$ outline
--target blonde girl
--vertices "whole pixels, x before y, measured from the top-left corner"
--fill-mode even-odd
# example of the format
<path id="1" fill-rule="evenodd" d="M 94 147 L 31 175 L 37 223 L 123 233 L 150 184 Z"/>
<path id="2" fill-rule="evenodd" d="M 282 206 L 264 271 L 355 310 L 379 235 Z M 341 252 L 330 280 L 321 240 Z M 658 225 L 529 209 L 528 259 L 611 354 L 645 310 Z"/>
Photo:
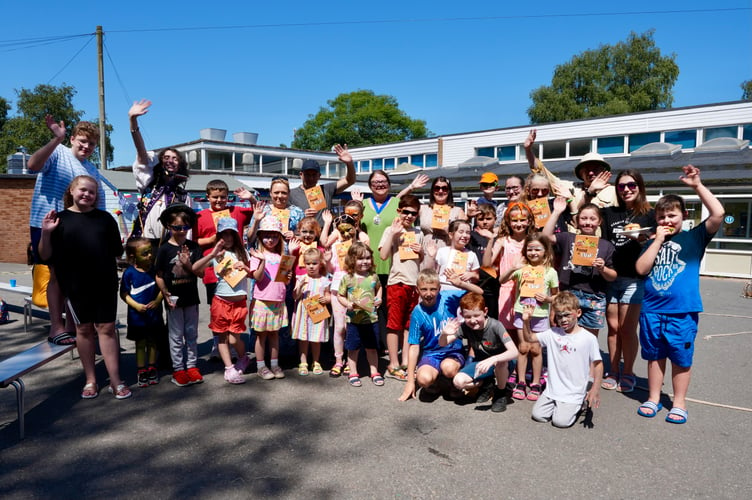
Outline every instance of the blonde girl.
<path id="1" fill-rule="evenodd" d="M 251 326 L 256 334 L 255 352 L 258 376 L 265 380 L 280 379 L 286 377 L 279 364 L 279 329 L 288 326 L 288 321 L 285 303 L 286 286 L 290 279 L 291 273 L 279 277 L 280 281 L 276 281 L 284 249 L 281 221 L 269 215 L 261 220 L 257 233 L 259 249 L 251 248 L 250 253 L 255 260 L 251 262 L 252 276 L 256 281 L 253 293 L 253 305 L 251 315 Z M 264 362 L 267 342 L 270 348 L 270 368 Z"/>
<path id="2" fill-rule="evenodd" d="M 293 293 L 293 298 L 297 303 L 295 312 L 293 316 L 293 324 L 291 330 L 291 338 L 298 341 L 300 360 L 298 368 L 299 375 L 304 376 L 309 374 L 308 353 L 310 347 L 312 362 L 311 370 L 315 376 L 322 374 L 323 370 L 319 362 L 321 345 L 329 340 L 329 322 L 328 318 L 315 324 L 305 308 L 305 301 L 318 295 L 318 303 L 323 305 L 331 303 L 330 290 L 331 283 L 326 274 L 323 253 L 318 249 L 312 248 L 305 251 L 303 255 L 307 274 L 298 278 Z"/>
<path id="3" fill-rule="evenodd" d="M 549 328 L 549 305 L 558 291 L 558 277 L 553 265 L 553 252 L 549 239 L 540 233 L 531 233 L 524 239 L 521 260 L 499 277 L 502 284 L 511 279 L 516 283 L 515 318 L 514 325 L 518 332 L 517 384 L 513 392 L 512 398 L 536 401 L 542 392 L 542 353 L 540 344 L 536 342 L 527 342 L 521 337 L 523 305 L 534 305 L 535 309 L 531 321 L 531 329 L 535 332 L 543 331 Z M 522 286 L 538 285 L 542 287 L 533 297 L 521 298 Z M 526 376 L 528 356 L 531 358 L 533 375 L 528 394 L 525 376 Z M 542 273 L 537 269 L 530 268 L 542 268 Z"/>
<path id="4" fill-rule="evenodd" d="M 319 239 L 322 234 L 322 228 L 314 217 L 305 217 L 298 223 L 296 236 L 289 244 L 289 253 L 297 258 L 295 268 L 295 276 L 302 276 L 307 274 L 303 258 L 303 254 L 307 249 L 314 248 L 318 248 L 323 252 L 325 247 L 319 243 Z"/>
<path id="5" fill-rule="evenodd" d="M 384 379 L 377 369 L 378 358 L 377 351 L 379 339 L 379 329 L 377 309 L 381 302 L 382 292 L 379 279 L 375 272 L 372 249 L 361 242 L 354 242 L 348 251 L 345 261 L 345 268 L 347 273 L 340 282 L 338 299 L 347 311 L 348 322 L 345 343 L 345 347 L 348 351 L 348 365 L 350 372 L 348 380 L 351 386 L 358 387 L 362 385 L 357 369 L 357 362 L 360 349 L 364 347 L 370 370 L 370 377 L 375 386 L 384 386 Z"/>
<path id="6" fill-rule="evenodd" d="M 210 306 L 210 319 L 209 328 L 217 339 L 217 347 L 225 368 L 224 379 L 231 384 L 241 384 L 246 382 L 242 375 L 250 362 L 241 335 L 246 332 L 245 319 L 248 313 L 248 304 L 249 283 L 247 277 L 251 272 L 249 265 L 249 259 L 238 230 L 238 223 L 234 218 L 227 217 L 217 220 L 217 242 L 209 253 L 194 263 L 193 271 L 200 274 L 208 265 L 212 264 L 218 280 L 217 287 Z M 230 348 L 230 336 L 234 337 L 233 345 L 238 353 L 243 354 L 233 366 Z M 237 272 L 243 272 L 247 275 L 237 282 L 231 278 Z"/>

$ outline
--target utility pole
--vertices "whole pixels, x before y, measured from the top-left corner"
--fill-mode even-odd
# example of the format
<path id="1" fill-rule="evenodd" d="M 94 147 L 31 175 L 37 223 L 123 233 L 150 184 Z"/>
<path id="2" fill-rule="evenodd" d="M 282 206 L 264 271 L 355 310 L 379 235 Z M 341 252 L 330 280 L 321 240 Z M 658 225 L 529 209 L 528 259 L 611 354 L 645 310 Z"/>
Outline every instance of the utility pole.
<path id="1" fill-rule="evenodd" d="M 107 161 L 105 119 L 105 104 L 104 81 L 103 52 L 103 33 L 102 26 L 97 26 L 96 29 L 98 58 L 98 83 L 99 105 L 99 123 L 100 143 L 99 145 L 100 169 L 107 169 Z"/>

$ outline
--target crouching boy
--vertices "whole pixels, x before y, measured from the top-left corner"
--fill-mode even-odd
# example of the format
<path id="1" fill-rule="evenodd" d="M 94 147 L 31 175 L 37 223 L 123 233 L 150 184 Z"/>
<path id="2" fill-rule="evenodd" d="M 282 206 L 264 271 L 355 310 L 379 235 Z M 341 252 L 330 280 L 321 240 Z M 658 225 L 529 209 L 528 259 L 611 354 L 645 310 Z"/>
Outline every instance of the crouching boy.
<path id="1" fill-rule="evenodd" d="M 534 310 L 533 306 L 525 306 L 523 312 L 523 334 L 526 342 L 539 342 L 543 347 L 547 347 L 548 382 L 545 390 L 533 407 L 532 418 L 539 422 L 552 422 L 554 426 L 564 428 L 572 426 L 575 422 L 585 399 L 591 408 L 598 408 L 600 401 L 599 391 L 603 372 L 603 368 L 597 338 L 588 331 L 578 325 L 577 320 L 581 313 L 578 298 L 570 292 L 566 291 L 554 296 L 552 307 L 555 327 L 538 333 L 532 333 L 530 326 L 530 319 Z M 594 380 L 591 387 L 588 391 L 589 375 L 592 369 Z"/>
<path id="2" fill-rule="evenodd" d="M 506 382 L 508 377 L 508 362 L 518 357 L 518 351 L 512 339 L 498 320 L 488 317 L 488 310 L 483 296 L 476 293 L 468 293 L 461 298 L 459 304 L 464 322 L 461 326 L 457 318 L 447 322 L 439 339 L 439 345 L 447 345 L 458 339 L 467 339 L 474 361 L 468 362 L 453 379 L 454 386 L 459 390 L 468 391 L 486 384 L 491 388 L 494 375 L 496 379 L 491 408 L 491 412 L 502 412 L 506 410 L 507 398 Z M 478 397 L 477 403 L 487 401 L 488 395 Z"/>

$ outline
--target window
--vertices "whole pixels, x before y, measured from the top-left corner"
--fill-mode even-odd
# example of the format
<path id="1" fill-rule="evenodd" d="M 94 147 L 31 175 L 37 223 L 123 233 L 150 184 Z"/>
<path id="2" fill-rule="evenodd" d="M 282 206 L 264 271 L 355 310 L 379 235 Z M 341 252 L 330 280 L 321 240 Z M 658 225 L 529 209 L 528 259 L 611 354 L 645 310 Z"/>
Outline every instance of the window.
<path id="1" fill-rule="evenodd" d="M 399 157 L 397 160 L 397 166 L 404 164 L 409 164 L 410 162 L 409 157 Z"/>
<path id="2" fill-rule="evenodd" d="M 500 146 L 496 148 L 496 158 L 500 161 L 512 161 L 516 160 L 516 146 Z"/>
<path id="3" fill-rule="evenodd" d="M 424 168 L 424 156 L 422 155 L 413 155 L 412 154 L 410 163 L 418 167 Z"/>
<path id="4" fill-rule="evenodd" d="M 615 137 L 606 137 L 597 139 L 597 152 L 600 154 L 624 154 L 624 136 L 617 136 Z"/>
<path id="5" fill-rule="evenodd" d="M 425 163 L 424 168 L 437 167 L 438 165 L 438 155 L 436 154 L 426 154 L 425 157 Z"/>
<path id="6" fill-rule="evenodd" d="M 324 166 L 322 161 L 319 162 L 322 163 L 322 176 L 326 176 L 332 178 L 338 178 L 346 176 L 346 167 L 343 162 L 331 161 L 326 162 L 326 169 L 323 168 Z"/>
<path id="7" fill-rule="evenodd" d="M 665 142 L 675 144 L 681 145 L 683 149 L 690 149 L 696 147 L 696 130 L 684 130 L 665 132 Z"/>
<path id="8" fill-rule="evenodd" d="M 372 160 L 372 170 L 374 171 L 383 169 L 383 159 L 376 159 Z"/>
<path id="9" fill-rule="evenodd" d="M 264 173 L 281 174 L 285 175 L 285 158 L 283 157 L 266 154 L 261 155 L 261 160 L 263 174 Z"/>
<path id="10" fill-rule="evenodd" d="M 752 124 L 747 124 L 742 126 L 742 139 L 752 141 Z"/>
<path id="11" fill-rule="evenodd" d="M 384 160 L 384 170 L 394 170 L 395 166 L 395 159 L 393 158 L 387 158 L 385 159 Z"/>
<path id="12" fill-rule="evenodd" d="M 566 141 L 554 141 L 550 142 L 546 142 L 542 144 L 542 150 L 541 159 L 545 159 L 566 158 Z"/>
<path id="13" fill-rule="evenodd" d="M 646 145 L 651 143 L 660 142 L 660 132 L 652 132 L 648 133 L 633 134 L 628 137 L 628 149 L 630 153 Z"/>
<path id="14" fill-rule="evenodd" d="M 232 153 L 227 153 L 212 151 L 207 151 L 207 170 L 223 170 L 232 171 Z"/>
<path id="15" fill-rule="evenodd" d="M 723 223 L 719 232 L 718 237 L 729 238 L 750 238 L 749 216 L 752 205 L 752 201 L 746 200 L 722 200 L 726 214 Z"/>
<path id="16" fill-rule="evenodd" d="M 569 145 L 569 157 L 579 157 L 585 155 L 591 151 L 591 139 L 578 139 L 576 140 L 570 140 Z"/>
<path id="17" fill-rule="evenodd" d="M 477 148 L 476 151 L 476 155 L 479 156 L 494 157 L 495 155 L 495 148 L 493 147 L 483 147 L 481 148 Z"/>
<path id="18" fill-rule="evenodd" d="M 361 160 L 359 163 L 359 171 L 362 172 L 370 172 L 371 168 L 370 164 L 370 160 Z"/>
<path id="19" fill-rule="evenodd" d="M 703 142 L 706 142 L 716 138 L 725 137 L 737 138 L 738 128 L 737 126 L 730 126 L 728 127 L 706 128 L 704 131 L 704 137 Z"/>
<path id="20" fill-rule="evenodd" d="M 254 173 L 259 172 L 259 168 L 260 166 L 258 162 L 259 156 L 252 153 L 234 153 L 235 171 L 246 172 L 252 172 Z"/>

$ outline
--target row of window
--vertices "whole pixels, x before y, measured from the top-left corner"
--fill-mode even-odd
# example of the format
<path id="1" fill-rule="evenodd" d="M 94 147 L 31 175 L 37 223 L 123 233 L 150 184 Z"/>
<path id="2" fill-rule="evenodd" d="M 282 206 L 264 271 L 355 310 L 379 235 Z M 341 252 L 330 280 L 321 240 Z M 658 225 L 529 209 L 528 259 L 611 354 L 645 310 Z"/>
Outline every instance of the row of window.
<path id="1" fill-rule="evenodd" d="M 542 159 L 561 159 L 573 157 L 580 157 L 592 151 L 596 151 L 603 155 L 630 153 L 650 143 L 661 142 L 680 145 L 684 149 L 693 149 L 698 145 L 713 139 L 724 137 L 752 140 L 752 124 L 739 125 L 699 129 L 693 129 L 643 133 L 590 139 L 573 139 L 561 141 L 553 141 L 538 143 L 536 155 Z M 523 145 L 501 145 L 476 148 L 476 155 L 495 158 L 501 161 L 522 161 L 525 157 Z"/>
<path id="2" fill-rule="evenodd" d="M 405 164 L 409 164 L 421 168 L 427 168 L 438 167 L 438 155 L 435 153 L 429 153 L 425 154 L 419 154 L 401 157 L 379 158 L 377 159 L 363 160 L 356 162 L 356 168 L 359 173 L 365 173 L 377 170 L 383 170 L 388 171 L 393 170 L 399 166 Z"/>
<path id="3" fill-rule="evenodd" d="M 276 155 L 272 154 L 240 153 L 206 150 L 206 165 L 202 165 L 200 151 L 191 151 L 186 155 L 189 169 L 250 173 L 257 173 L 287 175 L 297 175 L 304 159 Z M 322 177 L 340 178 L 346 174 L 345 165 L 340 162 L 319 160 Z"/>

